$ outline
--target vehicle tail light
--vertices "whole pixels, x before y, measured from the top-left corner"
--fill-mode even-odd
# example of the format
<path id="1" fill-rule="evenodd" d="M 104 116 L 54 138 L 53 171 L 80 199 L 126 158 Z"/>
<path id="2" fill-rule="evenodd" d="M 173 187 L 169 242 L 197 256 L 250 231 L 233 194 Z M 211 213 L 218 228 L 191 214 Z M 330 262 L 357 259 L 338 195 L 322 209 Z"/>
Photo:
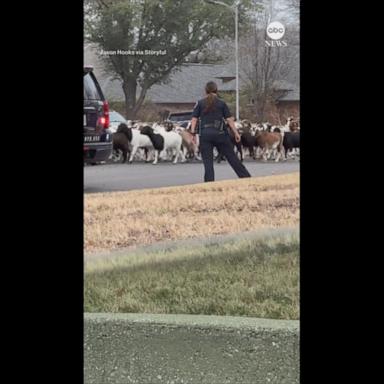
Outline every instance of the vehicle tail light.
<path id="1" fill-rule="evenodd" d="M 108 129 L 110 124 L 109 107 L 109 105 L 107 101 L 104 101 L 103 106 L 103 111 L 104 115 L 101 119 L 101 124 L 103 125 L 104 129 Z"/>

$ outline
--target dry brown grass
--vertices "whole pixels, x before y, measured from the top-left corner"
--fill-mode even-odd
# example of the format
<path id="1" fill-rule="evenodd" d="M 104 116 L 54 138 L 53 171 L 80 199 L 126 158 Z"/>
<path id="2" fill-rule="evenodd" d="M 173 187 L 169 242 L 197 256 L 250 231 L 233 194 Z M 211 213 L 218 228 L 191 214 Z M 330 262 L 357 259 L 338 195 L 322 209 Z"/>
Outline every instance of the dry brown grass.
<path id="1" fill-rule="evenodd" d="M 299 222 L 299 173 L 283 175 L 231 180 L 185 186 L 111 193 L 85 195 L 84 230 L 86 253 L 91 253 L 153 243 L 165 240 L 176 240 L 204 236 L 257 230 L 263 228 L 296 226 Z"/>

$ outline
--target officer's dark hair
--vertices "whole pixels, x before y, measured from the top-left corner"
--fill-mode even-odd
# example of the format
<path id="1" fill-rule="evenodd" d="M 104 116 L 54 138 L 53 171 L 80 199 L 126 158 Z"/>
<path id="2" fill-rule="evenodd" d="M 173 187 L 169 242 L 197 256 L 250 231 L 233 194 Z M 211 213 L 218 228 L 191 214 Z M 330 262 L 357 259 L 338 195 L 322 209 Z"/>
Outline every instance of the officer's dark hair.
<path id="1" fill-rule="evenodd" d="M 207 83 L 205 87 L 205 91 L 207 95 L 207 104 L 205 110 L 204 108 L 204 113 L 206 113 L 214 109 L 215 94 L 217 94 L 218 88 L 217 90 L 217 85 L 215 82 L 211 81 Z"/>

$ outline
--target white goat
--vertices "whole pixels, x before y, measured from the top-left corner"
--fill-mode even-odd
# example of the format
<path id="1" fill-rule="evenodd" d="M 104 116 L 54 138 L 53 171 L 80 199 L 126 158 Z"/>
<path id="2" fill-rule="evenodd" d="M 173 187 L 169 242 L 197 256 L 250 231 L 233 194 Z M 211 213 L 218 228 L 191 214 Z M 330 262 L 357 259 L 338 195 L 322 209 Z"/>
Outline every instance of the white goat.
<path id="1" fill-rule="evenodd" d="M 133 128 L 132 131 L 132 138 L 131 143 L 132 149 L 129 160 L 129 163 L 132 163 L 134 157 L 136 153 L 139 148 L 145 148 L 149 150 L 154 150 L 153 145 L 151 141 L 148 136 L 141 134 L 141 132 L 137 129 Z"/>
<path id="2" fill-rule="evenodd" d="M 165 159 L 167 154 L 170 153 L 174 158 L 173 164 L 176 164 L 180 155 L 182 163 L 186 161 L 184 154 L 181 149 L 182 143 L 182 138 L 176 131 L 171 131 L 167 132 L 163 126 L 159 124 L 155 123 L 151 126 L 154 132 L 161 135 L 164 139 L 164 149 L 160 154 L 160 158 Z M 153 163 L 154 164 L 158 163 L 156 158 Z"/>

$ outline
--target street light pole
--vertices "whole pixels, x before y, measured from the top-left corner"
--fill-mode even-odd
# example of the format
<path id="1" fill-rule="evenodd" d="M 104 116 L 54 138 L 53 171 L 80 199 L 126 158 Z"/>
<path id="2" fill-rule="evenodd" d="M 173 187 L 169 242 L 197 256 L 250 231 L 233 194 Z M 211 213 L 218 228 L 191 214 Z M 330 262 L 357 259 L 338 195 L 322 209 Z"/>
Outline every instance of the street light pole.
<path id="1" fill-rule="evenodd" d="M 239 66 L 238 37 L 238 3 L 236 0 L 235 7 L 235 45 L 236 65 L 236 121 L 239 121 Z"/>

